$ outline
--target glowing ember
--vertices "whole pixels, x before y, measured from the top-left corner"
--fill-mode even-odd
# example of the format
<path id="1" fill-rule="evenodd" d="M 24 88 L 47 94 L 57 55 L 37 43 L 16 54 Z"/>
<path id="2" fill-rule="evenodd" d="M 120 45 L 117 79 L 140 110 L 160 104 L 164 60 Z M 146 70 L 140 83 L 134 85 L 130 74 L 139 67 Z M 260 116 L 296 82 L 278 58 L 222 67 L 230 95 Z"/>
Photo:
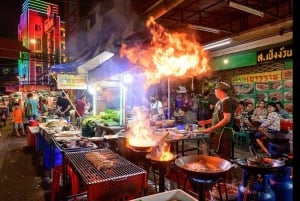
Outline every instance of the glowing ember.
<path id="1" fill-rule="evenodd" d="M 185 77 L 198 76 L 209 72 L 208 60 L 207 54 L 196 40 L 193 34 L 179 33 L 169 33 L 161 26 L 156 23 L 153 18 L 150 18 L 145 25 L 149 28 L 152 35 L 152 40 L 150 45 L 146 47 L 139 46 L 129 47 L 124 44 L 123 43 L 120 52 L 121 56 L 126 56 L 131 62 L 140 66 L 144 69 L 146 76 L 146 80 L 145 89 L 151 85 L 159 82 L 162 77 L 172 76 L 179 77 Z"/>
<path id="2" fill-rule="evenodd" d="M 129 123 L 130 131 L 131 131 L 128 137 L 128 141 L 129 145 L 135 146 L 138 147 L 151 147 L 156 145 L 156 143 L 154 139 L 153 138 L 151 130 L 150 125 L 146 124 L 146 122 L 149 122 L 144 114 L 141 110 L 140 108 L 135 108 L 136 115 L 136 119 L 130 124 Z"/>

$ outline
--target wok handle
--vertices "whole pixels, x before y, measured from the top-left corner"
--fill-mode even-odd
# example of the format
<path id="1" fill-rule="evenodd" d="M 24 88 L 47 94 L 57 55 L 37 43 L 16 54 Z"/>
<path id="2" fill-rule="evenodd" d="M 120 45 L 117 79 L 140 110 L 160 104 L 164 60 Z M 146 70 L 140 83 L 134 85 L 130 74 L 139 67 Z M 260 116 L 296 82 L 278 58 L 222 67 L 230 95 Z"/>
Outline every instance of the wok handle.
<path id="1" fill-rule="evenodd" d="M 263 143 L 260 139 L 256 139 L 256 140 L 258 144 L 264 152 L 268 154 L 268 156 L 272 155 L 270 153 Z"/>

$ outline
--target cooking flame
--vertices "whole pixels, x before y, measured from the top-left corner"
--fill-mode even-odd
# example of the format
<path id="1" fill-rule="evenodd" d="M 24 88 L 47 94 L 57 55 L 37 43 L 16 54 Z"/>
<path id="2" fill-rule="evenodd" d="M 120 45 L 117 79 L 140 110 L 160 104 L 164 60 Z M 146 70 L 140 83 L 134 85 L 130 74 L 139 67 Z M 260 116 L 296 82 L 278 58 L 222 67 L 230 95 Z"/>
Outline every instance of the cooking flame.
<path id="1" fill-rule="evenodd" d="M 128 137 L 128 141 L 129 145 L 131 145 L 139 147 L 144 147 L 155 146 L 156 144 L 155 140 L 153 138 L 151 131 L 150 125 L 148 124 L 146 124 L 146 122 L 150 122 L 146 119 L 146 116 L 140 108 L 135 108 L 136 115 L 136 119 L 133 122 L 129 124 L 130 131 L 131 131 Z"/>
<path id="2" fill-rule="evenodd" d="M 188 77 L 201 75 L 210 71 L 208 64 L 209 60 L 207 54 L 196 40 L 194 34 L 178 33 L 179 32 L 172 33 L 168 33 L 163 27 L 156 23 L 152 17 L 146 22 L 146 25 L 150 30 L 152 36 L 152 40 L 149 46 L 145 47 L 141 45 L 137 45 L 133 47 L 130 47 L 123 43 L 120 52 L 120 56 L 126 56 L 131 62 L 140 66 L 145 70 L 146 80 L 145 89 L 151 85 L 159 82 L 162 77 L 172 76 L 179 77 L 186 76 Z"/>
<path id="3" fill-rule="evenodd" d="M 162 147 L 161 150 L 161 154 L 159 159 L 161 160 L 159 161 L 168 161 L 173 159 L 174 157 L 173 153 L 171 152 L 170 151 L 170 145 L 168 143 L 164 142 Z"/>

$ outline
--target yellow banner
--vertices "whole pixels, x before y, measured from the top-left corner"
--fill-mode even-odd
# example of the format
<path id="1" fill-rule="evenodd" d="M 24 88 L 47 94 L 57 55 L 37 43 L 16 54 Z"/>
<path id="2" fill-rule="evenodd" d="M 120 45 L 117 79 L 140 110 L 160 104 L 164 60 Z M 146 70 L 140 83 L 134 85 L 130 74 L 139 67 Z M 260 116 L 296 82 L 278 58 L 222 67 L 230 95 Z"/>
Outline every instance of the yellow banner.
<path id="1" fill-rule="evenodd" d="M 58 74 L 57 77 L 57 88 L 60 89 L 87 89 L 87 75 L 72 75 L 62 74 Z"/>
<path id="2" fill-rule="evenodd" d="M 250 82 L 248 83 L 257 82 L 261 82 L 274 81 L 278 81 L 282 79 L 281 74 L 282 76 L 281 71 L 271 71 L 273 72 L 258 73 L 252 74 L 240 75 L 232 77 L 232 82 L 234 83 L 238 83 L 240 82 L 245 83 Z"/>

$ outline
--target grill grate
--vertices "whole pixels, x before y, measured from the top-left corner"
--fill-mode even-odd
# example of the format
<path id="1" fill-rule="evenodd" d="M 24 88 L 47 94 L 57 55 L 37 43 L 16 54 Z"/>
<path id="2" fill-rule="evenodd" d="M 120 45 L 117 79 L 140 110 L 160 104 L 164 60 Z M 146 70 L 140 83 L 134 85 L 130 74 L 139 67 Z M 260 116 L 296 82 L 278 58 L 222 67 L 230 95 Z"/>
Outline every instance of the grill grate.
<path id="1" fill-rule="evenodd" d="M 74 168 L 81 176 L 83 180 L 87 185 L 99 183 L 108 181 L 125 179 L 128 177 L 141 174 L 146 174 L 146 171 L 140 167 L 134 164 L 117 154 L 108 149 L 88 151 L 71 152 L 64 154 L 69 161 L 69 162 Z M 99 152 L 104 155 L 108 155 L 114 162 L 113 167 L 107 168 L 102 170 L 98 170 L 85 156 L 87 152 Z"/>

